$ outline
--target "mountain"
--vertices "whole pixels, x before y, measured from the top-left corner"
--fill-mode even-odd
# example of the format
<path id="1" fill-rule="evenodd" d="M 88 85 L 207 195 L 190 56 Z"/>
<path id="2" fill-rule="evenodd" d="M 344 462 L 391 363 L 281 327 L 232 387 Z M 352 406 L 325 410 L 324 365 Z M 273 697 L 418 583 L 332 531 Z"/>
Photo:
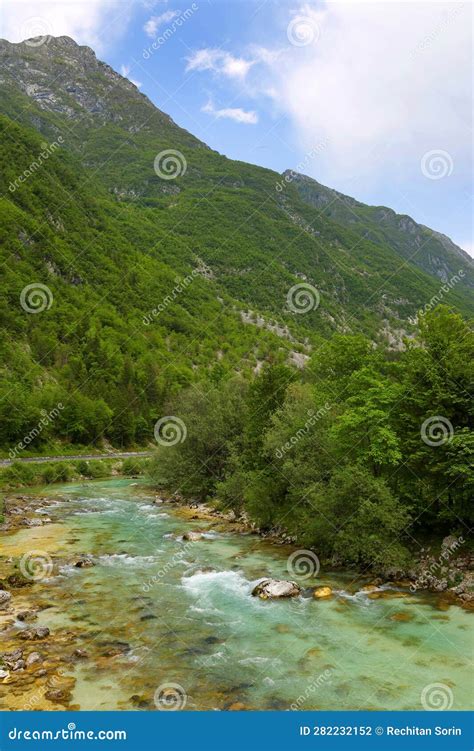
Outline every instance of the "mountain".
<path id="1" fill-rule="evenodd" d="M 407 260 L 412 262 L 424 271 L 438 277 L 444 284 L 461 271 L 465 274 L 464 281 L 470 288 L 474 288 L 473 262 L 469 255 L 444 235 L 416 222 L 407 215 L 401 215 L 386 206 L 369 206 L 330 188 L 325 187 L 313 179 L 288 170 L 283 176 L 293 181 L 300 195 L 305 202 L 321 211 L 326 216 L 377 243 L 385 243 Z"/>
<path id="2" fill-rule="evenodd" d="M 64 36 L 38 43 L 0 41 L 1 232 L 5 295 L 1 307 L 2 348 L 0 445 L 7 447 L 23 439 L 60 402 L 64 407 L 35 436 L 35 445 L 55 437 L 86 443 L 103 434 L 119 445 L 148 440 L 170 394 L 206 375 L 216 380 L 236 370 L 251 374 L 267 359 L 303 365 L 319 343 L 336 332 L 360 332 L 395 349 L 414 328 L 412 320 L 420 308 L 439 296 L 443 281 L 462 268 L 464 276 L 441 297 L 465 314 L 472 314 L 473 264 L 450 240 L 386 209 L 372 208 L 337 194 L 306 177 L 289 180 L 270 170 L 225 158 L 175 124 L 129 81 L 98 60 L 93 51 Z M 294 297 L 294 285 L 307 286 L 310 301 Z"/>

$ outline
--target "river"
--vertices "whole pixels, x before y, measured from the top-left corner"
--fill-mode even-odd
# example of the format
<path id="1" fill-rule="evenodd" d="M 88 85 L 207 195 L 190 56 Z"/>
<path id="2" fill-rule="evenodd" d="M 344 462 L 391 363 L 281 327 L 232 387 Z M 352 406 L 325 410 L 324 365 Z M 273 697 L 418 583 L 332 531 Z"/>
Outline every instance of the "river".
<path id="1" fill-rule="evenodd" d="M 305 579 L 302 586 L 330 585 L 335 596 L 321 601 L 308 596 L 278 601 L 263 601 L 250 595 L 255 581 L 264 576 L 287 578 L 287 549 L 213 521 L 191 520 L 170 504 L 154 504 L 155 494 L 135 480 L 115 479 L 42 488 L 49 505 L 37 510 L 52 523 L 0 535 L 0 557 L 5 561 L 38 549 L 52 558 L 53 568 L 20 595 L 39 606 L 35 627 L 48 626 L 53 650 L 71 687 L 70 708 L 97 710 L 155 709 L 157 692 L 165 703 L 177 686 L 185 709 L 422 709 L 422 695 L 444 691 L 453 709 L 471 709 L 469 654 L 471 648 L 470 613 L 429 593 L 415 594 L 395 588 L 361 593 L 362 582 L 354 582 L 352 576 L 322 572 L 316 579 Z M 10 708 L 23 708 L 48 677 L 34 674 L 26 684 L 0 683 L 0 703 Z M 0 633 L 12 645 L 31 624 L 16 620 Z M 180 536 L 189 529 L 207 532 L 198 542 L 184 542 Z M 79 555 L 91 556 L 95 566 L 79 569 L 73 564 Z M 43 641 L 33 643 L 41 654 Z"/>

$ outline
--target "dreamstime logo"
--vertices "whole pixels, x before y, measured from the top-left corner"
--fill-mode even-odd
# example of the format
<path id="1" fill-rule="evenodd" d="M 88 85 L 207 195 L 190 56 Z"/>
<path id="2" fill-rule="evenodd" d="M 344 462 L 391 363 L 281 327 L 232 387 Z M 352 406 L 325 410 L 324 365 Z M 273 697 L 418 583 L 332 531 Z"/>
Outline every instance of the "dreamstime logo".
<path id="1" fill-rule="evenodd" d="M 317 144 L 309 151 L 305 155 L 304 159 L 299 162 L 294 170 L 287 170 L 280 181 L 275 184 L 275 188 L 278 193 L 282 192 L 287 185 L 292 183 L 298 177 L 300 173 L 305 173 L 311 161 L 324 151 L 329 142 L 329 138 L 326 138 Z"/>
<path id="2" fill-rule="evenodd" d="M 154 53 L 158 49 L 168 41 L 181 27 L 200 7 L 193 1 L 192 5 L 181 13 L 177 12 L 171 24 L 161 32 L 159 36 L 157 36 L 149 47 L 144 49 L 142 55 L 145 60 L 149 59 Z M 152 35 L 155 30 L 153 24 L 150 28 Z M 145 27 L 148 33 L 151 32 Z"/>
<path id="3" fill-rule="evenodd" d="M 45 162 L 64 143 L 64 140 L 62 136 L 58 136 L 57 140 L 50 143 L 43 142 L 41 145 L 41 151 L 39 154 L 17 178 L 9 184 L 9 191 L 13 193 L 31 176 L 42 167 Z"/>
<path id="4" fill-rule="evenodd" d="M 164 180 L 171 180 L 182 176 L 186 173 L 187 167 L 187 162 L 183 154 L 179 151 L 171 149 L 166 149 L 157 154 L 154 161 L 154 170 L 157 176 Z"/>
<path id="5" fill-rule="evenodd" d="M 154 435 L 157 443 L 163 446 L 173 446 L 179 443 L 183 443 L 187 436 L 187 428 L 183 420 L 178 417 L 172 415 L 160 418 L 156 423 L 154 427 Z"/>
<path id="6" fill-rule="evenodd" d="M 27 313 L 36 314 L 47 310 L 51 307 L 53 300 L 53 295 L 49 287 L 41 283 L 33 283 L 24 287 L 20 295 L 20 302 L 21 306 Z"/>
<path id="7" fill-rule="evenodd" d="M 316 423 L 320 419 L 328 413 L 331 407 L 328 401 L 315 414 L 314 410 L 307 410 L 308 418 L 303 427 L 298 429 L 295 434 L 292 435 L 286 443 L 278 448 L 275 452 L 276 457 L 280 459 L 298 443 L 298 441 L 307 436 L 311 429 Z"/>
<path id="8" fill-rule="evenodd" d="M 414 593 L 419 589 L 428 588 L 433 579 L 437 577 L 441 574 L 446 563 L 451 557 L 465 541 L 463 537 L 459 536 L 458 538 L 454 537 L 448 537 L 448 542 L 446 545 L 443 540 L 441 553 L 437 560 L 432 560 L 427 570 L 423 570 L 418 578 L 411 583 L 410 587 L 410 591 Z"/>
<path id="9" fill-rule="evenodd" d="M 154 318 L 159 316 L 173 302 L 178 298 L 181 293 L 185 291 L 190 284 L 199 276 L 207 279 L 212 278 L 212 271 L 205 263 L 201 261 L 199 266 L 183 278 L 177 277 L 175 280 L 176 284 L 169 294 L 159 303 L 157 307 L 148 312 L 143 318 L 143 324 L 147 326 L 151 324 Z"/>
<path id="10" fill-rule="evenodd" d="M 429 179 L 434 180 L 438 180 L 451 175 L 453 171 L 454 167 L 453 159 L 449 153 L 443 150 L 434 149 L 424 154 L 421 160 L 421 170 L 423 175 Z"/>
<path id="11" fill-rule="evenodd" d="M 308 283 L 300 283 L 292 286 L 288 291 L 286 300 L 288 308 L 291 312 L 301 314 L 317 309 L 320 303 L 320 295 L 317 289 L 312 285 Z"/>
<path id="12" fill-rule="evenodd" d="M 53 563 L 51 558 L 47 552 L 39 550 L 32 550 L 23 555 L 19 563 L 20 571 L 25 578 L 35 581 L 39 581 L 50 577 L 53 569 Z"/>
<path id="13" fill-rule="evenodd" d="M 440 683 L 433 683 L 424 687 L 421 693 L 421 703 L 424 709 L 428 711 L 441 711 L 448 710 L 452 707 L 454 699 L 453 692 L 446 684 Z"/>
<path id="14" fill-rule="evenodd" d="M 26 19 L 21 28 L 20 38 L 25 39 L 25 44 L 31 47 L 38 47 L 47 42 L 48 42 L 51 37 L 51 26 L 44 18 L 37 16 Z"/>
<path id="15" fill-rule="evenodd" d="M 408 319 L 412 325 L 418 325 L 419 316 L 428 312 L 443 301 L 445 295 L 449 293 L 465 276 L 464 270 L 460 269 L 457 273 L 452 276 L 446 283 L 441 286 L 436 294 L 431 297 L 430 301 L 424 304 L 423 308 L 420 309 L 415 317 L 409 317 Z"/>
<path id="16" fill-rule="evenodd" d="M 149 580 L 143 584 L 142 589 L 146 593 L 150 591 L 154 585 L 155 585 L 176 566 L 183 562 L 184 558 L 193 546 L 193 542 L 189 542 L 184 545 L 183 549 L 174 554 L 172 558 L 154 575 Z"/>
<path id="17" fill-rule="evenodd" d="M 56 675 L 52 675 L 47 679 L 45 684 L 48 689 L 54 689 L 60 687 L 62 681 L 68 674 L 67 668 L 58 668 Z M 27 702 L 23 705 L 22 710 L 25 711 L 33 711 L 39 703 L 44 700 L 44 687 L 31 695 L 30 695 Z M 71 730 L 75 729 L 74 723 L 68 723 L 68 729 Z"/>
<path id="18" fill-rule="evenodd" d="M 310 697 L 313 694 L 327 682 L 332 677 L 332 672 L 330 669 L 326 669 L 313 680 L 309 684 L 303 694 L 299 695 L 295 702 L 290 705 L 290 710 L 295 711 L 301 708 L 301 707 Z"/>
<path id="19" fill-rule="evenodd" d="M 318 25 L 313 19 L 308 16 L 296 16 L 289 24 L 287 28 L 287 37 L 289 41 L 293 46 L 300 47 L 306 46 L 313 43 L 319 39 L 320 33 L 320 29 Z"/>
<path id="20" fill-rule="evenodd" d="M 175 711 L 183 709 L 186 705 L 187 699 L 187 695 L 184 689 L 181 685 L 173 683 L 167 683 L 165 684 L 161 684 L 156 690 L 154 696 L 154 703 L 158 710 L 165 711 Z"/>
<path id="21" fill-rule="evenodd" d="M 9 459 L 14 460 L 20 452 L 29 446 L 29 444 L 39 436 L 43 432 L 44 428 L 51 424 L 59 415 L 61 410 L 64 408 L 63 404 L 60 402 L 49 412 L 43 409 L 41 411 L 41 419 L 34 428 L 32 428 L 28 434 L 24 436 L 22 440 L 17 443 L 15 447 L 9 450 Z"/>
<path id="22" fill-rule="evenodd" d="M 294 552 L 288 557 L 287 564 L 287 569 L 290 574 L 299 578 L 300 579 L 305 579 L 318 576 L 320 568 L 320 562 L 318 556 L 313 551 L 302 549 Z"/>
<path id="23" fill-rule="evenodd" d="M 436 40 L 456 19 L 459 13 L 465 10 L 465 5 L 461 2 L 456 5 L 453 9 L 443 14 L 443 20 L 426 35 L 417 45 L 413 50 L 410 55 L 412 58 L 430 48 Z"/>
<path id="24" fill-rule="evenodd" d="M 421 437 L 424 443 L 430 446 L 435 447 L 440 446 L 451 440 L 454 434 L 454 429 L 452 423 L 446 418 L 440 415 L 436 415 L 426 419 L 421 426 Z"/>

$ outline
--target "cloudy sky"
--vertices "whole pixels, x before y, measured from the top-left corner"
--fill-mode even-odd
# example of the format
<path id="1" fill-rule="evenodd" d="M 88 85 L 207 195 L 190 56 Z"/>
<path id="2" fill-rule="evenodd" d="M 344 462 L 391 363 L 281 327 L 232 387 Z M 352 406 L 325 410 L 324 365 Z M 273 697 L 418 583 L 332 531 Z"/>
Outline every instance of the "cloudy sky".
<path id="1" fill-rule="evenodd" d="M 225 155 L 282 171 L 290 167 L 370 204 L 386 205 L 450 236 L 473 255 L 472 214 L 472 4 L 468 2 L 340 2 L 264 0 L 67 0 L 56 2 L 5 0 L 1 4 L 1 36 L 15 42 L 38 34 L 68 35 L 94 48 L 98 55 L 131 80 L 179 124 Z"/>

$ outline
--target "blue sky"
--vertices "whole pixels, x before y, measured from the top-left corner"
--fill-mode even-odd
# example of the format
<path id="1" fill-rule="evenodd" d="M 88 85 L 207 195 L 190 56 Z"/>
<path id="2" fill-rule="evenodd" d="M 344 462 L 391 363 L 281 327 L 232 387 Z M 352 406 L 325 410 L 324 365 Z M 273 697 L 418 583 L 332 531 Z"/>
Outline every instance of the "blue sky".
<path id="1" fill-rule="evenodd" d="M 386 205 L 448 235 L 473 255 L 472 214 L 472 75 L 471 4 L 435 2 L 292 2 L 268 0 L 117 0 L 7 1 L 3 3 L 2 35 L 14 42 L 39 33 L 66 34 L 94 48 L 98 56 L 138 84 L 145 94 L 179 124 L 225 155 L 281 171 L 293 168 L 366 203 Z"/>

